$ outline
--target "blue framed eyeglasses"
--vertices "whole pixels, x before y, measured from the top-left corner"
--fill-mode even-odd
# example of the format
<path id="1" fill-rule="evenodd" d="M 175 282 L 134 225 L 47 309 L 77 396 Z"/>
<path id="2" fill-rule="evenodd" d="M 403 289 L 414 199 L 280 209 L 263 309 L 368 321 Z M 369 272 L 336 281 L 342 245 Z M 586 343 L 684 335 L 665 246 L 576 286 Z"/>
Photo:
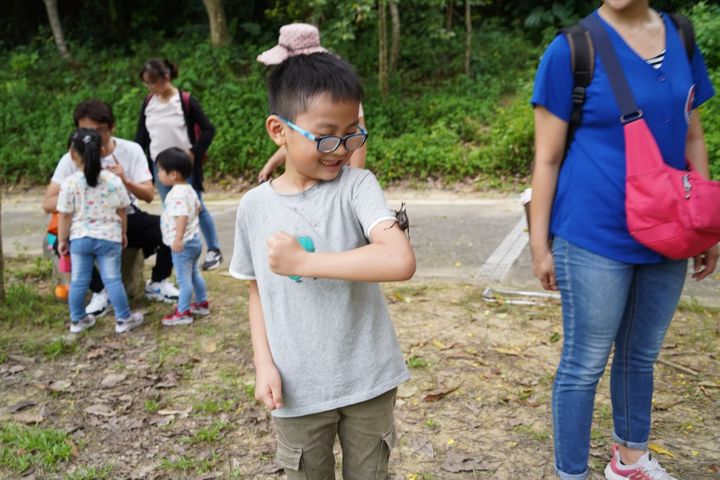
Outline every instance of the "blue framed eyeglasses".
<path id="1" fill-rule="evenodd" d="M 284 117 L 276 115 L 292 129 L 309 139 L 317 143 L 317 150 L 322 153 L 331 153 L 337 150 L 342 143 L 347 151 L 353 151 L 361 148 L 365 143 L 369 133 L 359 125 L 358 126 L 360 133 L 351 134 L 343 137 L 329 135 L 317 137 L 303 129 Z"/>

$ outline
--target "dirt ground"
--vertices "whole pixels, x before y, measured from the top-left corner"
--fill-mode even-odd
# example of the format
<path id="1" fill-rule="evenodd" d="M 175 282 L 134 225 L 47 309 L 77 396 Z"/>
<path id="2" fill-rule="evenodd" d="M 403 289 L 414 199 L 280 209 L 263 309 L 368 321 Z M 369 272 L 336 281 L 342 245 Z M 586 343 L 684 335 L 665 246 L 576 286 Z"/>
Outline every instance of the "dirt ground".
<path id="1" fill-rule="evenodd" d="M 285 478 L 273 460 L 275 441 L 269 413 L 253 399 L 254 374 L 246 310 L 246 285 L 220 271 L 207 274 L 213 314 L 188 327 L 162 328 L 158 320 L 171 306 L 141 302 L 147 324 L 124 336 L 115 335 L 110 315 L 102 318 L 92 330 L 73 341 L 67 333 L 67 310 L 49 296 L 50 284 L 44 264 L 36 259 L 12 260 L 10 282 L 44 292 L 0 311 L 0 425 L 35 424 L 42 429 L 62 429 L 73 452 L 69 459 L 46 465 L 36 460 L 24 471 L 13 470 L 9 457 L 27 454 L 0 440 L 0 478 L 55 479 L 103 478 L 122 479 L 268 479 Z M 385 285 L 384 290 L 413 379 L 399 389 L 396 420 L 400 440 L 391 457 L 392 480 L 553 478 L 550 421 L 550 389 L 562 342 L 559 303 L 548 299 L 533 305 L 516 305 L 503 298 L 488 303 L 483 297 L 483 285 L 446 282 L 412 282 Z M 675 319 L 657 367 L 652 446 L 664 466 L 679 479 L 720 479 L 720 311 L 683 303 Z M 598 390 L 591 454 L 592 479 L 600 479 L 609 453 L 611 428 L 608 383 L 605 377 Z"/>

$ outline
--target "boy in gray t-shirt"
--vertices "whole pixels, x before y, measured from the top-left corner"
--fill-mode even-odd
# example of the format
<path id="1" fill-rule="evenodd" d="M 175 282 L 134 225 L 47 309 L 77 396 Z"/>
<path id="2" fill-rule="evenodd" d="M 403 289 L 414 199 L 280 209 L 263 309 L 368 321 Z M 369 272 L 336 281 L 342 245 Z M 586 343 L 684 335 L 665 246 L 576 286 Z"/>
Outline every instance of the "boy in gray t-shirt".
<path id="1" fill-rule="evenodd" d="M 415 272 L 415 257 L 405 233 L 395 224 L 393 212 L 388 208 L 378 182 L 370 172 L 345 166 L 353 151 L 363 146 L 368 134 L 357 123 L 362 91 L 358 77 L 346 62 L 328 53 L 292 56 L 275 68 L 268 80 L 270 112 L 265 124 L 270 137 L 287 152 L 285 172 L 279 177 L 245 193 L 238 207 L 234 251 L 229 271 L 234 277 L 249 281 L 249 313 L 256 371 L 256 398 L 272 409 L 278 435 L 277 459 L 285 469 L 289 480 L 311 478 L 334 478 L 333 444 L 338 434 L 343 450 L 343 479 L 387 479 L 387 462 L 395 438 L 393 414 L 396 387 L 410 378 L 377 282 L 408 280 Z"/>

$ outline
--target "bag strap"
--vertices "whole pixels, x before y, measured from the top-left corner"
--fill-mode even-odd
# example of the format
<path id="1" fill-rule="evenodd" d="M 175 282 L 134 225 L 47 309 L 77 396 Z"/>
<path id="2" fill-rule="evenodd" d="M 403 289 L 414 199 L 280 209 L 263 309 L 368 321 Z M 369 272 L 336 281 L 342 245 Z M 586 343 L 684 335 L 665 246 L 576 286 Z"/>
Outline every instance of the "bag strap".
<path id="1" fill-rule="evenodd" d="M 677 29 L 683 44 L 685 48 L 687 57 L 690 62 L 692 62 L 696 43 L 695 34 L 693 26 L 690 20 L 685 16 L 675 13 L 668 13 L 669 16 L 672 22 Z"/>
<path id="2" fill-rule="evenodd" d="M 581 23 L 589 32 L 607 73 L 612 90 L 620 108 L 621 113 L 620 122 L 625 124 L 642 117 L 642 112 L 638 107 L 613 47 L 609 36 L 600 18 L 594 13 L 581 20 Z"/>
<path id="3" fill-rule="evenodd" d="M 577 129 L 580 126 L 582 118 L 582 110 L 586 97 L 586 90 L 592 80 L 594 72 L 594 49 L 591 37 L 586 28 L 579 23 L 561 31 L 563 32 L 569 44 L 571 60 L 571 66 L 573 73 L 572 109 L 566 137 L 564 158 L 568 150 Z"/>

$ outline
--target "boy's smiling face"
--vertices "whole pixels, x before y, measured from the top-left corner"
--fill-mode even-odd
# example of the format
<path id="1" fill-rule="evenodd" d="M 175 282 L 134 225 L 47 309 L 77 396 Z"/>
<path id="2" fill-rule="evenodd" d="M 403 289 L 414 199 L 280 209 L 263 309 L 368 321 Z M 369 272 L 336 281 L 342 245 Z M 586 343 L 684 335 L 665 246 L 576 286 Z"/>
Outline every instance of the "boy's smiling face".
<path id="1" fill-rule="evenodd" d="M 278 146 L 284 146 L 286 150 L 285 173 L 275 181 L 284 184 L 286 179 L 290 184 L 302 189 L 308 188 L 319 181 L 334 180 L 353 153 L 342 144 L 332 153 L 322 153 L 317 150 L 317 143 L 292 128 L 276 115 L 271 115 L 266 122 L 268 133 Z M 316 137 L 331 135 L 341 137 L 358 132 L 358 123 L 359 103 L 354 101 L 335 102 L 327 92 L 312 99 L 306 111 L 298 114 L 292 123 Z"/>

